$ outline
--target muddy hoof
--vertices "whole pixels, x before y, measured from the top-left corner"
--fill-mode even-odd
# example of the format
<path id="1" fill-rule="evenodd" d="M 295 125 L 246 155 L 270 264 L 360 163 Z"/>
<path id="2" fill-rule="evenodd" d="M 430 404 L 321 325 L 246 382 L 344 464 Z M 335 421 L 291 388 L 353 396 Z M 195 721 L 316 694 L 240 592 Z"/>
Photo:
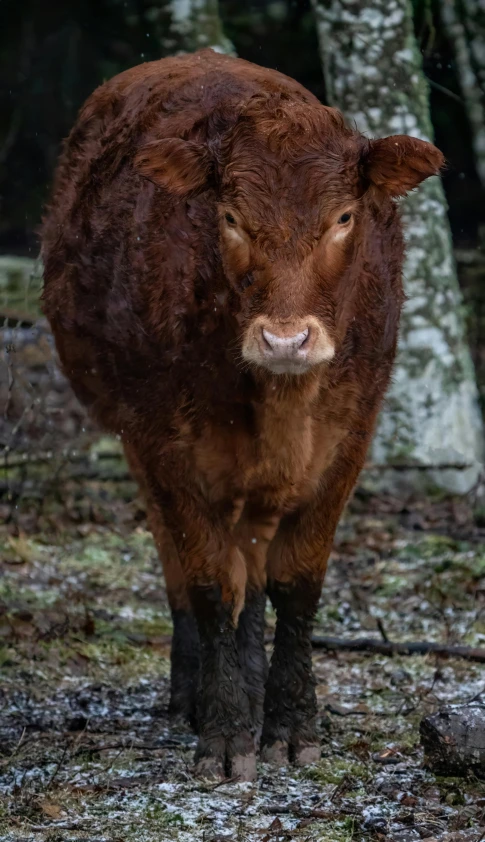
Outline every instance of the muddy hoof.
<path id="1" fill-rule="evenodd" d="M 263 762 L 269 763 L 274 766 L 281 767 L 288 765 L 288 744 L 284 741 L 277 741 L 269 745 L 263 745 L 261 752 L 261 758 Z"/>
<path id="2" fill-rule="evenodd" d="M 235 778 L 241 781 L 251 781 L 256 779 L 256 757 L 253 739 L 249 732 L 243 732 L 229 738 L 219 737 L 215 739 L 208 739 L 200 738 L 195 757 L 195 775 L 202 777 L 209 777 L 213 779 Z"/>
<path id="3" fill-rule="evenodd" d="M 221 780 L 226 777 L 224 769 L 224 761 L 222 757 L 207 756 L 199 759 L 196 763 L 194 772 L 196 777 L 212 780 Z"/>
<path id="4" fill-rule="evenodd" d="M 239 781 L 253 781 L 257 779 L 256 758 L 255 753 L 247 755 L 238 755 L 232 758 L 231 764 L 231 777 L 235 778 Z"/>
<path id="5" fill-rule="evenodd" d="M 304 744 L 294 747 L 283 740 L 279 740 L 269 745 L 263 745 L 261 752 L 261 760 L 277 767 L 283 767 L 289 764 L 289 758 L 296 766 L 304 766 L 313 764 L 318 762 L 321 757 L 321 749 L 319 743 Z"/>
<path id="6" fill-rule="evenodd" d="M 295 765 L 300 766 L 312 765 L 313 764 L 318 763 L 321 758 L 321 748 L 319 744 L 311 744 L 307 745 L 302 745 L 295 749 L 294 761 Z"/>

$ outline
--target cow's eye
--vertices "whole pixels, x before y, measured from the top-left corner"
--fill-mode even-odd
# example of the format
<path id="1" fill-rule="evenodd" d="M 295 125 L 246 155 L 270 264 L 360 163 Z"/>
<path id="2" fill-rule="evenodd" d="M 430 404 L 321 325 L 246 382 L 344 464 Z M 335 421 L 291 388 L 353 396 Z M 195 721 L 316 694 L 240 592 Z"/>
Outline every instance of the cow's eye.
<path id="1" fill-rule="evenodd" d="M 345 212 L 347 213 L 342 214 L 340 218 L 338 220 L 338 224 L 342 224 L 341 225 L 345 224 L 349 222 L 352 216 L 353 215 L 349 212 Z"/>
<path id="2" fill-rule="evenodd" d="M 235 219 L 231 213 L 226 213 L 225 216 L 225 221 L 231 225 L 235 225 L 236 224 L 236 220 Z"/>

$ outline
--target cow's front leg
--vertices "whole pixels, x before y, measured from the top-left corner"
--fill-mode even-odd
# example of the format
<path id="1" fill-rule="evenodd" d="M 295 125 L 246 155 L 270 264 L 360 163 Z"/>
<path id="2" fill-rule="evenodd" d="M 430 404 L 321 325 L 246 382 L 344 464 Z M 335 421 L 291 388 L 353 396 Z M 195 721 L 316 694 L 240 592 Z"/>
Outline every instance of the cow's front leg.
<path id="1" fill-rule="evenodd" d="M 193 483 L 190 473 L 178 454 L 164 453 L 164 474 L 147 473 L 150 483 L 150 493 L 163 514 L 164 523 L 171 536 L 184 574 L 186 589 L 198 631 L 200 664 L 198 689 L 196 695 L 196 717 L 199 740 L 196 752 L 196 772 L 208 776 L 232 776 L 247 780 L 256 776 L 254 737 L 248 694 L 239 658 L 236 632 L 239 618 L 244 608 L 247 579 L 245 559 L 231 532 L 231 519 L 224 507 L 220 515 L 214 505 L 210 505 L 198 486 Z M 176 477 L 177 486 L 166 486 L 167 479 Z"/>
<path id="2" fill-rule="evenodd" d="M 240 616 L 236 634 L 239 660 L 248 695 L 255 748 L 259 748 L 263 722 L 263 708 L 265 693 L 265 688 L 268 675 L 268 662 L 264 642 L 266 592 L 248 587 L 246 594 L 246 600 L 244 609 Z"/>
<path id="3" fill-rule="evenodd" d="M 291 760 L 301 765 L 314 762 L 320 757 L 320 746 L 316 728 L 317 705 L 312 667 L 311 633 L 328 559 L 339 518 L 365 457 L 367 441 L 363 436 L 358 453 L 352 450 L 352 459 L 340 458 L 334 465 L 314 500 L 303 509 L 283 519 L 268 552 L 268 591 L 277 615 L 274 649 L 267 683 L 262 741 L 263 758 L 281 764 Z"/>
<path id="4" fill-rule="evenodd" d="M 249 697 L 239 656 L 237 634 L 232 605 L 223 599 L 220 586 L 216 584 L 211 587 L 192 586 L 190 593 L 199 632 L 201 660 L 197 710 L 199 740 L 196 752 L 196 772 L 203 776 L 236 777 L 242 780 L 253 780 L 256 775 L 256 763 L 254 733 Z"/>
<path id="5" fill-rule="evenodd" d="M 302 578 L 289 582 L 269 581 L 268 592 L 277 616 L 274 647 L 266 690 L 262 739 L 263 760 L 284 766 L 289 760 L 301 765 L 316 762 L 320 756 L 320 743 L 316 728 L 317 708 L 312 663 L 311 633 L 314 615 L 317 607 L 321 584 L 317 581 Z"/>
<path id="6" fill-rule="evenodd" d="M 272 513 L 246 505 L 242 514 L 234 529 L 234 538 L 244 555 L 247 569 L 247 584 L 245 606 L 240 616 L 237 631 L 237 638 L 239 657 L 249 696 L 251 715 L 256 745 L 259 747 L 263 722 L 263 711 L 266 683 L 268 675 L 268 664 L 264 639 L 265 623 L 267 550 L 274 536 L 279 523 L 279 517 Z"/>

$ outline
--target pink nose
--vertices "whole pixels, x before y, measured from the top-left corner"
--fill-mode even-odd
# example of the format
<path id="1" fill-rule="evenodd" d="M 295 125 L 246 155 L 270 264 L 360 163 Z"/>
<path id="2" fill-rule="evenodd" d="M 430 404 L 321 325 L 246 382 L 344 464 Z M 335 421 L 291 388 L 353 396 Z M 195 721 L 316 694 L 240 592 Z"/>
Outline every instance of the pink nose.
<path id="1" fill-rule="evenodd" d="M 298 352 L 308 340 L 310 332 L 308 328 L 292 336 L 281 336 L 274 334 L 263 328 L 262 333 L 265 349 L 265 353 L 277 359 L 287 359 L 298 356 Z"/>

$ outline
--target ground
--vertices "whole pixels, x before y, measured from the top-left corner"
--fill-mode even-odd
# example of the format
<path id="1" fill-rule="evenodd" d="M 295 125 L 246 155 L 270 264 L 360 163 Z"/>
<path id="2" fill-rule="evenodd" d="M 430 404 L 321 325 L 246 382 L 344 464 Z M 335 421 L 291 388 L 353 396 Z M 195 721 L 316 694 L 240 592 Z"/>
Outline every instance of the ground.
<path id="1" fill-rule="evenodd" d="M 485 784 L 475 779 L 439 779 L 424 768 L 419 739 L 419 719 L 444 704 L 467 702 L 485 691 L 485 666 L 470 661 L 314 651 L 323 759 L 314 767 L 276 771 L 261 763 L 257 784 L 211 783 L 195 779 L 192 772 L 194 736 L 186 726 L 170 723 L 167 717 L 170 633 L 171 625 L 160 568 L 135 489 L 122 472 L 99 478 L 93 468 L 53 483 L 39 496 L 36 478 L 17 495 L 11 471 L 7 480 L 14 492 L 5 494 L 1 506 L 0 567 L 0 840 L 12 842 L 116 841 L 239 842 L 346 842 L 363 839 L 402 842 L 423 839 L 477 841 L 485 837 Z M 485 576 L 484 515 L 471 501 L 404 501 L 357 493 L 340 527 L 316 623 L 316 633 L 345 638 L 386 635 L 392 640 L 431 640 L 481 645 L 485 639 Z M 275 619 L 268 608 L 268 654 Z"/>

